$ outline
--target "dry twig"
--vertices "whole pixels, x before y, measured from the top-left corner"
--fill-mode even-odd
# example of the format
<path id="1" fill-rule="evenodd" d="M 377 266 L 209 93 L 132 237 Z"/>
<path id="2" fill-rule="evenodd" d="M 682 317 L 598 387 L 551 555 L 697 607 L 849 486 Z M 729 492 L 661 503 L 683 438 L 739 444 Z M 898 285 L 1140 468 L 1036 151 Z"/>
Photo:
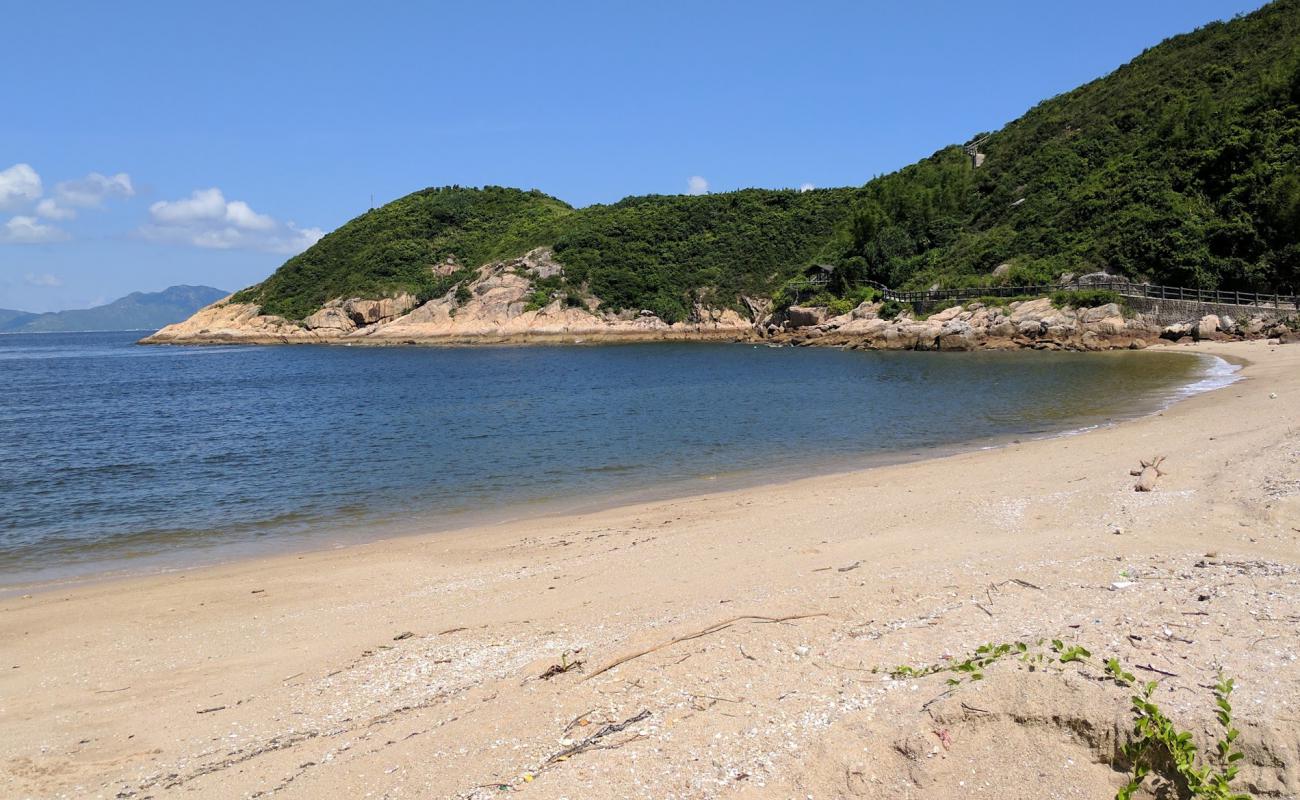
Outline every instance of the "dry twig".
<path id="1" fill-rule="evenodd" d="M 643 710 L 637 714 L 619 723 L 607 725 L 592 735 L 556 754 L 547 759 L 543 766 L 548 766 L 558 761 L 564 760 L 594 747 L 604 738 L 624 730 L 628 727 L 647 718 L 652 714 L 649 710 Z"/>
<path id="2" fill-rule="evenodd" d="M 584 682 L 627 662 L 679 643 L 695 639 L 721 631 L 739 622 L 748 621 L 759 623 L 778 623 L 810 618 L 829 616 L 825 613 L 820 612 L 811 614 L 793 615 L 782 617 L 770 617 L 754 615 L 741 615 L 721 621 L 694 633 L 684 635 L 640 651 L 618 658 L 597 669 L 585 677 Z"/>

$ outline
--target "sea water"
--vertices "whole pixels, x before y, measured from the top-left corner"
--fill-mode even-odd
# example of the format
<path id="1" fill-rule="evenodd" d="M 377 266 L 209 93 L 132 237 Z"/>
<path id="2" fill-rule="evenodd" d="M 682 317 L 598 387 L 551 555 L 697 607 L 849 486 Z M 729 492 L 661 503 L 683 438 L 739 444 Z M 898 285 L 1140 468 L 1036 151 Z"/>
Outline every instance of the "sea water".
<path id="1" fill-rule="evenodd" d="M 432 347 L 253 346 L 163 347 L 134 345 L 139 333 L 0 335 L 0 591 L 36 581 L 111 570 L 183 565 L 276 548 L 315 546 L 398 532 L 438 529 L 660 493 L 686 494 L 1074 431 L 1154 411 L 1191 391 L 1211 388 L 1225 380 L 1223 363 L 1207 357 L 1149 353 L 884 353 L 728 344 L 673 343 L 586 347 Z"/>

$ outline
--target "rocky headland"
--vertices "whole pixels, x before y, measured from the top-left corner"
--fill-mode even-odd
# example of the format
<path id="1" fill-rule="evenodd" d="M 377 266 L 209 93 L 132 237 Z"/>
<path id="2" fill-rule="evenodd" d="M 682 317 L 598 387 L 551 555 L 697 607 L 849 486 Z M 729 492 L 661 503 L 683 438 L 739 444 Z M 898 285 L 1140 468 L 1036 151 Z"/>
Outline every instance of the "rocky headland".
<path id="1" fill-rule="evenodd" d="M 890 303 L 867 302 L 839 316 L 825 307 L 796 305 L 773 312 L 769 299 L 744 298 L 744 312 L 696 303 L 686 320 L 669 323 L 647 310 L 609 311 L 591 294 L 576 302 L 566 295 L 541 296 L 535 282 L 562 274 L 563 268 L 544 247 L 519 258 L 482 265 L 469 280 L 424 303 L 408 292 L 382 298 L 334 298 L 299 322 L 263 313 L 259 305 L 223 298 L 183 322 L 166 327 L 141 341 L 148 344 L 293 343 L 375 344 L 576 343 L 671 340 L 747 341 L 891 350 L 1061 349 L 1074 350 L 1140 349 L 1157 343 L 1264 338 L 1290 342 L 1296 335 L 1284 313 L 1267 309 L 1245 309 L 1239 318 L 1187 311 L 1186 319 L 1163 325 L 1160 318 L 1112 302 L 1089 308 L 1057 307 L 1049 298 L 965 303 L 926 314 Z"/>
<path id="2" fill-rule="evenodd" d="M 1223 341 L 1264 338 L 1291 341 L 1297 337 L 1281 313 L 1265 311 L 1241 319 L 1209 314 L 1162 326 L 1153 315 L 1135 312 L 1116 302 L 1087 308 L 1057 307 L 1046 297 L 995 305 L 977 301 L 951 306 L 927 315 L 906 311 L 891 318 L 881 316 L 888 304 L 866 302 L 845 315 L 829 316 L 827 309 L 795 306 L 767 321 L 762 332 L 771 342 L 841 346 L 860 349 L 957 351 L 987 349 L 1086 350 L 1141 349 L 1154 344 L 1182 343 L 1205 340 Z"/>
<path id="3" fill-rule="evenodd" d="M 558 274 L 563 268 L 542 247 L 516 259 L 481 266 L 471 280 L 422 305 L 411 293 L 381 298 L 337 298 L 300 322 L 263 314 L 256 304 L 234 302 L 228 297 L 198 312 L 187 321 L 166 327 L 141 341 L 151 344 L 257 343 L 437 344 L 632 341 L 687 339 L 734 340 L 753 336 L 754 323 L 733 310 L 695 306 L 688 321 L 669 324 L 648 311 L 602 311 L 598 299 L 587 296 L 580 305 L 558 296 L 539 303 L 534 282 Z"/>

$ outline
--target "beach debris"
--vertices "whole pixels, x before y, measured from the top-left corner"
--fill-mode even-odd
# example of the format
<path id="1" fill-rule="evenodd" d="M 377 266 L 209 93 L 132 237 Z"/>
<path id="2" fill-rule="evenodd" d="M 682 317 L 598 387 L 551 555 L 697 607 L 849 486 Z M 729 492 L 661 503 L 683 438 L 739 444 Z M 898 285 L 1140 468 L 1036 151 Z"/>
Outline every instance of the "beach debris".
<path id="1" fill-rule="evenodd" d="M 255 589 L 250 592 L 251 594 L 255 594 L 264 593 L 266 590 L 262 588 L 258 588 L 260 589 Z"/>
<path id="2" fill-rule="evenodd" d="M 439 632 L 438 635 L 440 636 L 449 634 L 468 630 L 468 627 L 454 627 Z"/>
<path id="3" fill-rule="evenodd" d="M 1178 674 L 1158 668 L 1151 664 L 1134 664 L 1134 668 L 1169 677 L 1178 677 Z"/>
<path id="4" fill-rule="evenodd" d="M 1010 584 L 1015 584 L 1023 587 L 1041 591 L 1041 587 L 1019 578 L 1012 578 L 996 583 L 991 583 L 987 589 L 994 591 L 1000 590 L 1001 587 Z"/>
<path id="5" fill-rule="evenodd" d="M 842 567 L 837 568 L 837 572 L 848 572 L 856 569 L 861 566 L 862 562 L 859 560 L 849 565 Z"/>
<path id="6" fill-rule="evenodd" d="M 566 760 L 598 745 L 603 749 L 609 749 L 619 745 L 611 745 L 603 744 L 602 740 L 650 717 L 652 713 L 648 710 L 642 710 L 637 714 L 618 723 L 612 723 L 605 726 L 590 736 L 568 747 L 547 759 L 544 766 L 548 766 L 557 762 Z"/>
<path id="7" fill-rule="evenodd" d="M 588 718 L 595 713 L 597 709 L 590 709 L 574 718 L 564 729 L 563 734 L 565 737 L 574 729 L 578 727 L 585 727 L 591 724 Z"/>
<path id="8" fill-rule="evenodd" d="M 196 711 L 197 714 L 203 714 L 212 713 L 217 711 L 224 710 L 227 706 L 224 705 L 202 709 Z"/>
<path id="9" fill-rule="evenodd" d="M 655 646 L 620 657 L 606 664 L 588 675 L 584 680 L 589 680 L 627 662 L 671 646 L 718 632 L 741 622 L 751 622 L 763 624 L 771 624 L 827 616 L 824 612 L 776 617 L 752 615 L 742 615 L 723 620 L 699 631 L 674 638 Z"/>
<path id="10" fill-rule="evenodd" d="M 581 660 L 576 659 L 572 661 L 568 659 L 570 652 L 566 650 L 562 653 L 560 663 L 552 665 L 540 675 L 538 677 L 543 680 L 548 680 L 558 675 L 564 674 L 576 669 L 580 670 L 585 662 Z M 581 649 L 572 652 L 576 655 Z"/>
<path id="11" fill-rule="evenodd" d="M 1165 461 L 1165 456 L 1156 456 L 1149 460 L 1140 460 L 1141 468 L 1130 471 L 1130 475 L 1138 478 L 1133 490 L 1140 492 L 1149 492 L 1154 489 L 1158 478 L 1166 474 L 1159 466 Z"/>
<path id="12" fill-rule="evenodd" d="M 951 735 L 948 729 L 942 728 L 933 731 L 945 751 L 951 749 L 952 739 Z"/>
<path id="13" fill-rule="evenodd" d="M 414 633 L 410 631 L 404 631 L 393 637 L 393 641 L 399 641 L 413 637 Z"/>
<path id="14" fill-rule="evenodd" d="M 1110 588 L 1117 591 L 1125 589 L 1134 585 L 1134 581 L 1125 580 L 1121 580 L 1110 583 Z"/>

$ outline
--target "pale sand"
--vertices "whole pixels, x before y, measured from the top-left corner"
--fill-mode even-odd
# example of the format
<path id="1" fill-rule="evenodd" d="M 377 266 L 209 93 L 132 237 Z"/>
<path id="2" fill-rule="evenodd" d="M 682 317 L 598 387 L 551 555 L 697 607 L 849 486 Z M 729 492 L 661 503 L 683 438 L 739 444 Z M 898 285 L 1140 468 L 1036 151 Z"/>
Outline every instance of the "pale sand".
<path id="1" fill-rule="evenodd" d="M 1300 794 L 1300 546 L 1300 347 L 1250 342 L 1196 348 L 1247 362 L 1243 381 L 1143 419 L 1085 434 L 922 462 L 708 495 L 50 591 L 0 603 L 0 797 L 249 797 L 318 798 L 503 796 L 496 782 L 530 798 L 716 797 L 1110 798 L 1123 777 L 1108 764 L 1127 725 L 1127 691 L 1103 680 L 1096 666 L 1030 671 L 1014 660 L 988 667 L 986 678 L 942 698 L 945 675 L 894 682 L 870 668 L 961 657 L 982 642 L 1060 638 L 1166 673 L 1156 697 L 1172 716 L 1206 741 L 1210 685 L 1219 666 L 1239 681 L 1235 705 L 1248 756 L 1242 786 L 1284 797 Z M 606 662 L 739 615 L 813 615 L 783 624 L 746 622 L 657 651 L 587 680 Z M 649 715 L 591 749 L 538 771 L 549 756 L 643 710 Z M 1168 474 L 1151 494 L 1134 494 L 1128 470 L 1153 454 L 1166 454 Z M 538 680 L 567 648 L 586 669 Z"/>

